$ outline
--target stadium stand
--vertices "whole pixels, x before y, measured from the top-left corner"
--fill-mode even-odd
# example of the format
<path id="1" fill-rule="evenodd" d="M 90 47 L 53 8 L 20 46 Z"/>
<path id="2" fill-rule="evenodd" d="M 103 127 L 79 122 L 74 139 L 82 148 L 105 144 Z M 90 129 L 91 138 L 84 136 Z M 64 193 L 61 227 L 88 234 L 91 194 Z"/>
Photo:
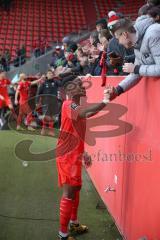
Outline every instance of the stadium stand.
<path id="1" fill-rule="evenodd" d="M 27 0 L 29 1 L 14 0 L 12 4 L 10 11 L 5 11 L 1 7 L 0 12 L 1 16 L 0 21 L 1 25 L 0 32 L 0 40 L 1 50 L 8 49 L 10 50 L 12 57 L 15 57 L 15 50 L 25 43 L 26 49 L 26 54 L 28 58 L 31 54 L 31 51 L 35 40 L 41 40 L 45 37 L 48 43 L 57 42 L 61 40 L 63 36 L 69 33 L 77 31 L 82 28 L 86 27 L 86 20 L 82 0 L 72 1 L 71 0 L 67 1 L 64 0 L 60 1 Z"/>
<path id="2" fill-rule="evenodd" d="M 126 0 L 120 1 L 102 0 L 95 0 L 94 3 L 96 9 L 97 17 L 98 18 L 102 18 L 106 16 L 107 12 L 112 11 L 110 10 L 115 10 L 117 12 L 122 12 L 124 15 L 129 16 L 134 20 L 136 19 L 138 10 L 144 3 L 144 1 L 142 0 L 133 1 L 135 0 L 128 1 Z"/>
<path id="3" fill-rule="evenodd" d="M 54 42 L 60 42 L 63 37 L 64 36 L 72 32 L 77 32 L 81 29 L 87 28 L 87 14 L 85 10 L 85 4 L 83 0 L 78 0 L 74 1 L 68 0 L 69 1 L 61 0 L 62 1 L 55 0 L 55 1 L 30 0 L 26 1 L 16 0 L 12 2 L 10 11 L 5 11 L 1 6 L 0 11 L 1 16 L 0 21 L 1 25 L 0 32 L 0 46 L 1 51 L 8 49 L 11 54 L 11 60 L 15 59 L 16 55 L 16 51 L 21 47 L 19 46 L 25 45 L 26 51 L 26 56 L 30 57 L 36 41 L 42 44 L 44 37 L 48 45 Z M 133 1 L 129 2 L 125 0 L 121 1 L 94 0 L 94 7 L 96 11 L 97 19 L 102 17 L 106 17 L 106 13 L 111 10 L 115 10 L 118 12 L 123 12 L 125 15 L 130 16 L 135 19 L 138 9 L 142 6 L 144 2 L 143 0 Z"/>

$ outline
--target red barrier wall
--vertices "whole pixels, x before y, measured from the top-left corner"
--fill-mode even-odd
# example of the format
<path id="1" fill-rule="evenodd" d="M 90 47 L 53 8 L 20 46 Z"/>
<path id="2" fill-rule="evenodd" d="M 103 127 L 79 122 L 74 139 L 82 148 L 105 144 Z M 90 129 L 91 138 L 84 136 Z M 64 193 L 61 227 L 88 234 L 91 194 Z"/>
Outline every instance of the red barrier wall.
<path id="1" fill-rule="evenodd" d="M 137 240 L 144 236 L 149 240 L 160 240 L 160 189 L 159 185 L 160 181 L 160 141 L 159 137 L 160 131 L 160 106 L 159 108 L 160 79 L 147 78 L 143 78 L 140 83 L 129 91 L 120 96 L 106 107 L 102 112 L 88 120 L 88 130 L 86 136 L 86 150 L 91 154 L 93 161 L 93 165 L 88 171 L 95 186 L 116 222 L 116 223 L 124 237 L 129 240 Z M 91 79 L 92 85 L 87 91 L 88 98 L 88 102 L 97 102 L 101 100 L 103 95 L 103 88 L 100 86 L 101 80 L 98 76 Z M 112 85 L 116 85 L 125 77 L 110 77 L 107 81 Z M 122 115 L 119 119 L 126 122 L 116 123 L 117 113 Z M 105 192 L 105 189 L 109 186 L 116 190 Z M 118 125 L 120 125 L 120 130 L 113 132 L 113 130 L 119 128 Z M 128 108 L 126 112 L 124 106 Z"/>

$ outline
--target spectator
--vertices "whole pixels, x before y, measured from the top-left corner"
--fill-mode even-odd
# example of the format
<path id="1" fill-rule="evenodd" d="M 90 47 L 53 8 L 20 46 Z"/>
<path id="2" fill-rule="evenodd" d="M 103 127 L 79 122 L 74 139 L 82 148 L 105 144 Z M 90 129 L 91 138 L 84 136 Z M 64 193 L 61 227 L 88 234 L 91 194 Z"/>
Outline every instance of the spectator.
<path id="1" fill-rule="evenodd" d="M 108 27 L 110 31 L 113 36 L 113 37 L 110 41 L 108 47 L 108 53 L 114 53 L 114 55 L 117 55 L 117 59 L 114 59 L 114 62 L 120 63 L 124 63 L 121 61 L 124 60 L 126 62 L 134 62 L 135 58 L 134 52 L 134 48 L 132 46 L 129 48 L 125 48 L 123 45 L 119 44 L 118 40 L 115 38 L 112 32 L 112 30 L 114 27 L 116 23 L 118 23 L 119 20 L 124 18 L 122 14 L 122 17 L 120 17 L 120 13 L 118 16 L 116 12 L 112 11 L 108 13 L 109 18 L 108 23 Z M 120 66 L 118 70 L 119 73 L 122 74 L 122 66 L 118 65 Z M 109 63 L 114 66 L 108 59 L 108 63 Z"/>
<path id="2" fill-rule="evenodd" d="M 0 68 L 1 71 L 6 71 L 7 69 L 7 63 L 4 55 L 2 51 L 0 51 L 0 66 L 1 70 Z"/>
<path id="3" fill-rule="evenodd" d="M 69 53 L 66 58 L 66 62 L 67 60 L 66 64 L 64 64 L 65 67 L 70 68 L 75 67 L 77 62 L 77 61 L 74 54 L 73 53 Z"/>
<path id="4" fill-rule="evenodd" d="M 149 5 L 156 6 L 160 5 L 160 0 L 147 0 L 147 4 Z"/>
<path id="5" fill-rule="evenodd" d="M 22 44 L 20 50 L 20 65 L 23 65 L 26 61 L 26 48 L 24 44 Z"/>
<path id="6" fill-rule="evenodd" d="M 76 55 L 77 53 L 77 60 L 80 61 L 80 60 L 84 55 L 83 48 L 81 47 L 80 46 L 77 50 Z"/>
<path id="7" fill-rule="evenodd" d="M 40 42 L 40 49 L 41 55 L 45 54 L 50 48 L 48 41 L 47 42 L 46 38 L 42 38 Z"/>
<path id="8" fill-rule="evenodd" d="M 75 53 L 77 49 L 77 44 L 72 42 L 68 47 L 67 50 L 69 52 Z"/>
<path id="9" fill-rule="evenodd" d="M 62 41 L 63 47 L 65 52 L 71 43 L 72 43 L 68 36 L 67 36 L 63 38 Z"/>
<path id="10" fill-rule="evenodd" d="M 148 15 L 154 19 L 156 21 L 154 22 L 160 23 L 160 6 L 158 7 L 159 6 L 154 6 L 156 7 L 152 7 L 148 12 Z"/>
<path id="11" fill-rule="evenodd" d="M 151 5 L 146 4 L 144 5 L 139 9 L 138 14 L 139 17 L 143 15 L 146 15 L 151 7 Z"/>
<path id="12" fill-rule="evenodd" d="M 114 30 L 114 34 L 119 41 L 119 43 L 123 44 L 126 48 L 135 45 L 135 54 L 136 58 L 135 60 L 135 64 L 131 63 L 126 63 L 123 68 L 123 72 L 131 73 L 115 88 L 113 88 L 111 95 L 111 99 L 130 89 L 140 81 L 142 76 L 160 76 L 160 25 L 154 22 L 154 19 L 147 15 L 139 17 L 136 21 L 134 26 L 131 21 L 127 19 L 123 19 L 118 22 Z"/>
<path id="13" fill-rule="evenodd" d="M 107 22 L 105 18 L 103 18 L 96 21 L 96 28 L 97 32 L 99 32 L 103 29 L 107 29 Z"/>
<path id="14" fill-rule="evenodd" d="M 57 61 L 61 59 L 64 59 L 64 53 L 60 46 L 56 46 L 55 50 L 52 55 L 52 60 L 50 66 L 54 67 L 55 69 L 57 66 Z M 63 66 L 63 63 L 62 64 Z"/>
<path id="15" fill-rule="evenodd" d="M 94 31 L 96 32 L 92 32 L 90 36 L 90 44 L 95 47 L 97 47 L 98 42 L 99 44 L 98 31 Z"/>
<path id="16" fill-rule="evenodd" d="M 9 71 L 10 69 L 10 65 L 11 57 L 9 49 L 5 49 L 4 56 L 4 57 L 6 61 L 6 71 Z"/>
<path id="17" fill-rule="evenodd" d="M 16 51 L 16 56 L 14 60 L 14 66 L 17 67 L 23 65 L 26 61 L 26 49 L 24 44 L 19 47 L 21 48 L 17 48 Z"/>
<path id="18" fill-rule="evenodd" d="M 9 11 L 10 9 L 10 7 L 12 0 L 1 0 L 2 4 L 2 6 L 3 6 L 5 11 Z"/>
<path id="19" fill-rule="evenodd" d="M 41 55 L 40 44 L 40 38 L 38 41 L 38 39 L 34 41 L 33 44 L 33 51 L 34 55 L 36 58 L 40 56 Z"/>

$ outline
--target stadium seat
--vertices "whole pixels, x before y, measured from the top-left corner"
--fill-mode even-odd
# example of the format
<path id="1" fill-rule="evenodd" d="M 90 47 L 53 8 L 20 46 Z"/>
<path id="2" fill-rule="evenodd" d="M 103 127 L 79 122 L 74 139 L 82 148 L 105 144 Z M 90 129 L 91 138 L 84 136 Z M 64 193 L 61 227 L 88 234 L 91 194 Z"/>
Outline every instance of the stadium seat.
<path id="1" fill-rule="evenodd" d="M 0 40 L 0 44 L 2 47 L 6 44 L 7 48 L 9 48 L 13 56 L 15 56 L 15 51 L 21 43 L 26 43 L 27 51 L 27 55 L 30 55 L 32 47 L 32 39 L 37 39 L 40 37 L 46 37 L 49 42 L 61 40 L 65 34 L 73 31 L 77 31 L 83 27 L 86 23 L 85 13 L 82 0 L 75 0 L 77 1 L 68 0 L 67 2 L 64 0 L 61 1 L 57 0 L 54 1 L 50 0 L 31 0 L 25 1 L 19 0 L 15 0 L 11 12 L 7 13 L 0 8 L 1 19 Z"/>

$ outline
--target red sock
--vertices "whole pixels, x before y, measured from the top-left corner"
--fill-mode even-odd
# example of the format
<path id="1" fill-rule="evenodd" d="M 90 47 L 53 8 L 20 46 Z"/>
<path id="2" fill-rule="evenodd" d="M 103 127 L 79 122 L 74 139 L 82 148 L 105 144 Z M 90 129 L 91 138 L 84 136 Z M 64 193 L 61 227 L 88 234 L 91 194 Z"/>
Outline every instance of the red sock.
<path id="1" fill-rule="evenodd" d="M 52 130 L 53 130 L 54 126 L 54 124 L 53 120 L 50 120 L 49 123 L 49 129 Z"/>
<path id="2" fill-rule="evenodd" d="M 79 203 L 80 195 L 80 191 L 77 191 L 75 194 L 75 200 L 74 198 L 72 207 L 71 220 L 70 218 L 71 221 L 75 221 L 79 218 L 77 218 L 78 212 Z"/>
<path id="3" fill-rule="evenodd" d="M 73 201 L 72 199 L 67 199 L 69 198 L 62 197 L 60 204 L 60 231 L 63 233 L 67 233 L 68 231 L 68 226 L 71 216 Z"/>

